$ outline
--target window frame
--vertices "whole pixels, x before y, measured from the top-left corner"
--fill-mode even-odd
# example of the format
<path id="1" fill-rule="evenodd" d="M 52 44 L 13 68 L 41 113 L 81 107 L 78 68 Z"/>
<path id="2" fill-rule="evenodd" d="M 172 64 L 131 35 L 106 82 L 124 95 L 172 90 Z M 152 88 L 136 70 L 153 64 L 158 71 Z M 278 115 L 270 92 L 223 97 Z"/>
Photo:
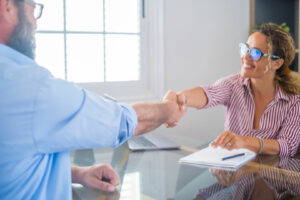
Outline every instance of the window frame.
<path id="1" fill-rule="evenodd" d="M 164 56 L 163 23 L 163 13 L 164 5 L 163 1 L 157 0 L 140 0 L 140 38 L 140 65 L 140 80 L 136 81 L 126 81 L 104 82 L 75 83 L 79 86 L 100 95 L 106 93 L 114 97 L 120 101 L 127 102 L 155 100 L 159 100 L 163 94 L 164 90 Z M 37 33 L 48 33 L 48 31 L 39 31 Z M 64 42 L 66 42 L 66 38 L 64 38 Z M 55 31 L 49 31 L 53 33 Z"/>

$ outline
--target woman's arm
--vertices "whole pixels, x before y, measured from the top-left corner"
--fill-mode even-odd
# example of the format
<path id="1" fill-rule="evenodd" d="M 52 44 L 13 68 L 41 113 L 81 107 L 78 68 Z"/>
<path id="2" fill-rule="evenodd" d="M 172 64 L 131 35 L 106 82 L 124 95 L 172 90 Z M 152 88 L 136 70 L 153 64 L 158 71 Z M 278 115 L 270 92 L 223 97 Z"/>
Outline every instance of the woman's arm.
<path id="1" fill-rule="evenodd" d="M 273 139 L 260 139 L 256 137 L 238 135 L 229 131 L 226 131 L 218 136 L 214 141 L 215 142 L 211 145 L 215 147 L 218 146 L 229 150 L 242 148 L 246 148 L 253 151 L 254 152 L 263 154 L 276 155 L 280 153 L 280 147 L 278 141 Z"/>
<path id="2" fill-rule="evenodd" d="M 195 87 L 190 89 L 184 90 L 178 93 L 180 95 L 184 95 L 185 97 L 185 102 L 179 102 L 180 104 L 184 104 L 189 107 L 193 107 L 199 109 L 205 106 L 206 105 L 208 100 L 204 90 L 202 87 Z M 178 99 L 179 101 L 181 100 L 179 99 Z"/>
<path id="3" fill-rule="evenodd" d="M 249 138 L 245 144 L 244 148 L 246 148 L 258 153 L 260 153 L 259 152 L 261 148 L 261 154 L 276 155 L 278 155 L 280 151 L 280 149 L 278 141 L 273 139 L 259 139 L 260 138 L 254 137 L 250 137 L 249 135 Z M 259 140 L 260 140 L 262 141 L 260 142 Z M 262 147 L 261 145 L 262 143 Z"/>

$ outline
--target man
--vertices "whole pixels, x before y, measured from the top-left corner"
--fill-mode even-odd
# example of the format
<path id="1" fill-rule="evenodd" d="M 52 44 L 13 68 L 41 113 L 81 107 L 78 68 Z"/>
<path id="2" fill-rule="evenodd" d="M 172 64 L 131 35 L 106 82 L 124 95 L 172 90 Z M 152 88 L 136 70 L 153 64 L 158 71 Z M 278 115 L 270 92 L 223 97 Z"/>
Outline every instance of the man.
<path id="1" fill-rule="evenodd" d="M 0 199 L 71 199 L 71 181 L 91 187 L 108 191 L 113 191 L 118 183 L 118 176 L 110 166 L 106 165 L 82 168 L 78 167 L 71 167 L 69 157 L 69 151 L 76 149 L 110 146 L 114 147 L 119 145 L 133 135 L 138 135 L 152 130 L 164 123 L 171 127 L 175 125 L 185 112 L 184 106 L 177 104 L 177 97 L 175 92 L 169 92 L 162 103 L 137 103 L 132 106 L 121 104 L 101 98 L 68 82 L 54 78 L 47 70 L 37 65 L 34 61 L 34 34 L 36 27 L 36 20 L 41 16 L 42 6 L 30 0 L 0 0 L 0 90 L 1 94 L 0 105 Z"/>

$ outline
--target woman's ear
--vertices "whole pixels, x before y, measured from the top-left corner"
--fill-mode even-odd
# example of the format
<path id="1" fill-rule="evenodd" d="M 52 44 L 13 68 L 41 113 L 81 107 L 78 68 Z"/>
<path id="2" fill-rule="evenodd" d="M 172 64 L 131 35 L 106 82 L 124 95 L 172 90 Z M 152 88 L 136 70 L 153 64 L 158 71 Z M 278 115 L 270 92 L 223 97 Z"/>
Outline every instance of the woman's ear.
<path id="1" fill-rule="evenodd" d="M 275 71 L 281 67 L 283 65 L 284 61 L 281 57 L 280 59 L 273 60 L 272 62 L 274 63 L 273 68 L 274 66 Z"/>

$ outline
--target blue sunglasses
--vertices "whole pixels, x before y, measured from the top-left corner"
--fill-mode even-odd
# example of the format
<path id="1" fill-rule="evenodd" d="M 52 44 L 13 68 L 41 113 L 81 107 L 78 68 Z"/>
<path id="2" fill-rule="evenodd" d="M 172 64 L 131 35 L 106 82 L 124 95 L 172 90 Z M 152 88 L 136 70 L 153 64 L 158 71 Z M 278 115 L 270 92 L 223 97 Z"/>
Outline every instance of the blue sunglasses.
<path id="1" fill-rule="evenodd" d="M 249 48 L 248 45 L 244 43 L 240 43 L 239 45 L 240 49 L 240 53 L 241 57 L 245 56 L 248 52 L 250 54 L 250 58 L 254 61 L 258 61 L 259 60 L 263 57 L 269 57 L 273 59 L 278 59 L 281 57 L 274 55 L 264 54 L 263 52 L 258 49 L 254 48 Z"/>

